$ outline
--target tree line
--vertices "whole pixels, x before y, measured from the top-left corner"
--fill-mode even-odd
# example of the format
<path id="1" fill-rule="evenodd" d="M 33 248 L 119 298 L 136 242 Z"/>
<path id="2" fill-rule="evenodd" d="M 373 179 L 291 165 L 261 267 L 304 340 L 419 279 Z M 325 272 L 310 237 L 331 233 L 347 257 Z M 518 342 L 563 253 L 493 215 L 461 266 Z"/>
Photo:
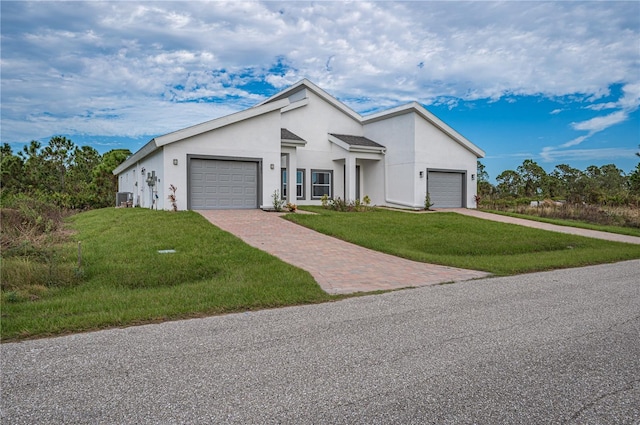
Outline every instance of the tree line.
<path id="1" fill-rule="evenodd" d="M 618 205 L 637 204 L 640 200 L 640 162 L 631 173 L 627 174 L 612 163 L 598 167 L 594 165 L 588 167 L 584 170 L 580 170 L 565 164 L 556 165 L 552 172 L 548 173 L 532 159 L 527 159 L 515 170 L 505 170 L 496 177 L 496 185 L 491 184 L 484 165 L 479 161 L 477 170 L 478 182 L 478 197 L 486 199 L 498 199 L 511 200 L 520 198 L 537 199 L 560 199 L 573 203 L 604 204 Z M 640 153 L 635 154 L 640 157 Z"/>
<path id="2" fill-rule="evenodd" d="M 54 135 L 44 147 L 40 142 L 33 140 L 20 151 L 15 154 L 9 144 L 3 143 L 0 149 L 0 188 L 3 201 L 11 195 L 24 195 L 54 204 L 59 207 L 67 209 L 85 209 L 100 208 L 114 205 L 117 188 L 117 180 L 112 171 L 132 153 L 127 149 L 115 149 L 100 155 L 97 150 L 89 146 L 77 146 L 69 138 Z"/>
<path id="3" fill-rule="evenodd" d="M 127 149 L 115 149 L 100 155 L 92 146 L 76 146 L 71 140 L 61 136 L 53 136 L 44 147 L 40 142 L 33 140 L 20 151 L 14 154 L 9 144 L 3 143 L 0 149 L 0 194 L 3 199 L 13 194 L 20 194 L 46 201 L 67 209 L 83 209 L 100 208 L 114 205 L 117 188 L 117 180 L 112 171 L 132 153 Z M 566 164 L 556 165 L 552 172 L 548 173 L 533 160 L 527 159 L 514 170 L 505 170 L 497 176 L 495 185 L 489 182 L 489 176 L 482 163 L 478 161 L 477 174 L 478 196 L 482 199 L 500 200 L 527 199 L 561 199 L 574 203 L 582 202 L 592 204 L 638 204 L 640 200 L 640 162 L 629 175 L 613 164 L 598 166 L 592 165 L 581 171 Z M 640 157 L 640 152 L 635 154 Z"/>

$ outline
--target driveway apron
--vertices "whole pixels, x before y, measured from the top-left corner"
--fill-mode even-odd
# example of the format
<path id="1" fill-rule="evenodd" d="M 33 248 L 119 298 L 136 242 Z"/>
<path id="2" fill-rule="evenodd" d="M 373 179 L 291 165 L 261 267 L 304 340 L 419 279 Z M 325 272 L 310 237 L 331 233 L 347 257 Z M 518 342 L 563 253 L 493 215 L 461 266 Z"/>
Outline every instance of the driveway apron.
<path id="1" fill-rule="evenodd" d="M 308 271 L 325 292 L 332 294 L 339 294 L 385 290 L 432 285 L 488 277 L 489 273 L 417 262 L 367 249 L 314 231 L 283 219 L 279 213 L 267 212 L 260 210 L 208 210 L 198 212 L 216 226 L 235 235 L 248 244 L 271 254 L 288 263 Z"/>

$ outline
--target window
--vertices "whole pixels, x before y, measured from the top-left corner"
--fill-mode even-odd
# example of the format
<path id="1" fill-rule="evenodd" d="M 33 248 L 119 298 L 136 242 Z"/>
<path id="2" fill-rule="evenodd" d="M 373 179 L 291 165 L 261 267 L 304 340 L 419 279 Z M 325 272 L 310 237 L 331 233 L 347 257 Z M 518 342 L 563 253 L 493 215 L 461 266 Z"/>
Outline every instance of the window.
<path id="1" fill-rule="evenodd" d="M 305 185 L 305 170 L 303 169 L 297 169 L 296 176 L 296 198 L 299 199 L 305 199 L 304 187 Z"/>
<path id="2" fill-rule="evenodd" d="M 305 171 L 304 169 L 296 169 L 296 199 L 305 199 L 304 189 Z M 281 195 L 282 199 L 287 199 L 287 173 L 285 168 L 281 168 L 281 183 L 282 181 L 281 190 Z"/>
<path id="3" fill-rule="evenodd" d="M 311 186 L 312 194 L 311 199 L 318 199 L 326 195 L 330 198 L 332 197 L 332 176 L 333 172 L 324 170 L 311 170 L 311 180 L 312 178 Z"/>
<path id="4" fill-rule="evenodd" d="M 281 171 L 281 199 L 286 199 L 287 197 L 287 175 L 286 168 L 282 168 Z"/>

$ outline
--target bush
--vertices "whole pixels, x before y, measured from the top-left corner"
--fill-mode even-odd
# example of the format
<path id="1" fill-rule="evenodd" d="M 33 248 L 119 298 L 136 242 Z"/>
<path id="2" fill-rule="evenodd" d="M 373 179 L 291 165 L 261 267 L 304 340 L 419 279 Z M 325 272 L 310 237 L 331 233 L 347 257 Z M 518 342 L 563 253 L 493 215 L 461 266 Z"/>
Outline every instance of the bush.
<path id="1" fill-rule="evenodd" d="M 285 201 L 281 198 L 279 190 L 275 190 L 272 195 L 272 201 L 273 207 L 276 212 L 278 212 L 282 211 Z"/>
<path id="2" fill-rule="evenodd" d="M 362 212 L 367 211 L 371 209 L 370 204 L 370 198 L 366 195 L 361 202 L 360 199 L 349 201 L 344 200 L 339 197 L 334 199 L 330 199 L 325 195 L 321 200 L 323 208 L 341 212 Z"/>
<path id="3" fill-rule="evenodd" d="M 0 269 L 0 287 L 3 292 L 3 300 L 22 299 L 38 299 L 42 294 L 43 288 L 65 286 L 76 284 L 81 276 L 76 267 L 74 259 L 66 255 L 62 245 L 68 238 L 64 231 L 63 220 L 75 211 L 60 208 L 45 197 L 30 197 L 23 194 L 9 195 L 3 194 L 0 215 L 2 226 L 0 230 L 0 245 L 3 265 Z"/>

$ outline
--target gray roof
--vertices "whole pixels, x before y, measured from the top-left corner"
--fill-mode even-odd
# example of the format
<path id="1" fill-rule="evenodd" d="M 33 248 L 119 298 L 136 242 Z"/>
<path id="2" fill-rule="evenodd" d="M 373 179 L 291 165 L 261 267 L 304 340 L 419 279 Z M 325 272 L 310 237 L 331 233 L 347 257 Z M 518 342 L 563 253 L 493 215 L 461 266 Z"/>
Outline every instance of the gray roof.
<path id="1" fill-rule="evenodd" d="M 365 137 L 359 136 L 347 135 L 335 134 L 331 133 L 329 134 L 348 144 L 352 146 L 364 146 L 380 148 L 384 148 L 386 147 L 373 141 Z"/>
<path id="2" fill-rule="evenodd" d="M 289 130 L 285 128 L 281 128 L 281 139 L 286 140 L 294 140 L 305 141 L 302 138 Z"/>

